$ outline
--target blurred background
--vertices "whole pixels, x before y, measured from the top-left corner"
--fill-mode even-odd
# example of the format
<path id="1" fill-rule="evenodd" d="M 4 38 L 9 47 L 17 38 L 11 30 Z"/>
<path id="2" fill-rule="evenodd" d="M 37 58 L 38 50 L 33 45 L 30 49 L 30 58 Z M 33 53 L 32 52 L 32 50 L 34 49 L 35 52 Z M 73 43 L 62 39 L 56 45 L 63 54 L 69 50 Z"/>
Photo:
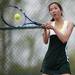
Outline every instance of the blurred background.
<path id="1" fill-rule="evenodd" d="M 48 46 L 48 43 L 46 46 L 43 42 L 42 38 L 42 34 L 43 30 L 41 29 L 18 29 L 8 30 L 4 30 L 0 29 L 0 75 L 41 75 L 40 71 L 43 59 L 47 50 Z M 49 4 L 54 1 L 55 1 L 59 2 L 62 6 L 64 11 L 64 18 L 70 20 L 75 24 L 75 0 L 0 0 L 0 27 L 5 27 L 5 25 L 1 19 L 1 15 L 2 11 L 6 6 L 10 4 L 11 5 L 16 5 L 22 8 L 30 18 L 37 21 L 41 23 L 45 23 L 47 20 L 51 19 L 51 17 L 48 11 L 48 4 Z M 75 75 L 75 56 L 74 58 L 75 52 L 75 28 L 74 28 L 70 38 L 69 39 L 69 40 L 66 47 L 66 51 L 68 56 L 69 56 L 69 60 L 71 69 L 72 75 Z"/>

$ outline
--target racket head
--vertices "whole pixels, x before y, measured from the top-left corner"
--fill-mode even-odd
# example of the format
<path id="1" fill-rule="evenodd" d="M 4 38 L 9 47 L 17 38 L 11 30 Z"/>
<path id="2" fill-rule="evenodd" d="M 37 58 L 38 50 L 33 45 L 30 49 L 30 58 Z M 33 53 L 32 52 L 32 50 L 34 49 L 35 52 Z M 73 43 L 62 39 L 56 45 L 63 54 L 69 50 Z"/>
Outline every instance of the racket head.
<path id="1" fill-rule="evenodd" d="M 33 28 L 41 28 L 41 26 L 42 24 L 35 21 L 32 21 L 25 13 L 22 9 L 16 6 L 9 5 L 9 6 L 5 8 L 2 15 L 2 19 L 6 25 L 10 26 L 11 27 L 20 27 Z"/>
<path id="2" fill-rule="evenodd" d="M 2 20 L 3 20 L 5 24 L 11 27 L 19 27 L 24 25 L 26 20 L 25 15 L 26 14 L 22 11 L 23 10 L 17 7 L 18 6 L 13 6 L 9 5 L 9 6 L 5 8 L 1 16 L 2 16 Z"/>

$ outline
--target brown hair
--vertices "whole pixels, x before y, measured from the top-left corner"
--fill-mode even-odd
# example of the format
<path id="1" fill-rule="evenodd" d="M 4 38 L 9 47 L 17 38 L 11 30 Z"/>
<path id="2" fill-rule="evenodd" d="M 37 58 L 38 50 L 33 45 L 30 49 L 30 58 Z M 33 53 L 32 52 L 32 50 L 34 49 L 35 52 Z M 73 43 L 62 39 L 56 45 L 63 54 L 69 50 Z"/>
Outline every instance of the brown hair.
<path id="1" fill-rule="evenodd" d="M 63 9 L 61 5 L 57 2 L 52 2 L 52 3 L 48 5 L 48 8 L 50 12 L 50 7 L 52 4 L 56 4 L 62 12 L 63 10 Z M 53 17 L 51 20 L 52 21 L 54 21 Z M 63 13 L 61 13 L 61 16 L 63 16 Z"/>

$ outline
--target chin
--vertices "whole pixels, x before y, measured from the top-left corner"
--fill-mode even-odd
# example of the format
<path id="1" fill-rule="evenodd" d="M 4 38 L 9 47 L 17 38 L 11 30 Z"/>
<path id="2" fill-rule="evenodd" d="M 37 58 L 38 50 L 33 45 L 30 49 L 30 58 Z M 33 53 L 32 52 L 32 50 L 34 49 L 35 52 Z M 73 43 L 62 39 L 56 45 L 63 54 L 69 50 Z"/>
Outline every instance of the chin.
<path id="1" fill-rule="evenodd" d="M 57 16 L 53 18 L 56 20 L 61 19 Z"/>

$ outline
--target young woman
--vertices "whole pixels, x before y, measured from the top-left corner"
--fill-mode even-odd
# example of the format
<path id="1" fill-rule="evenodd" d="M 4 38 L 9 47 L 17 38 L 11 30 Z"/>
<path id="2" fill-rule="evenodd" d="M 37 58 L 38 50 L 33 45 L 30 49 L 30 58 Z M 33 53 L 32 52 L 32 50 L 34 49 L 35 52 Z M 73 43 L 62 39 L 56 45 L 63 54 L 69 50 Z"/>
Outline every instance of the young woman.
<path id="1" fill-rule="evenodd" d="M 72 23 L 68 21 L 63 19 L 63 10 L 60 4 L 56 2 L 52 2 L 54 3 L 49 4 L 48 8 L 51 15 L 53 17 L 51 21 L 49 21 L 42 27 L 46 28 L 44 29 L 43 38 L 45 44 L 47 44 L 49 40 L 49 45 L 48 50 L 43 61 L 42 67 L 41 69 L 42 75 L 54 75 L 52 74 L 57 75 L 57 74 L 64 75 L 69 75 L 71 74 L 69 64 L 69 62 L 66 55 L 65 48 L 68 40 L 70 36 L 73 29 L 73 25 Z M 50 37 L 50 41 L 49 39 Z"/>

